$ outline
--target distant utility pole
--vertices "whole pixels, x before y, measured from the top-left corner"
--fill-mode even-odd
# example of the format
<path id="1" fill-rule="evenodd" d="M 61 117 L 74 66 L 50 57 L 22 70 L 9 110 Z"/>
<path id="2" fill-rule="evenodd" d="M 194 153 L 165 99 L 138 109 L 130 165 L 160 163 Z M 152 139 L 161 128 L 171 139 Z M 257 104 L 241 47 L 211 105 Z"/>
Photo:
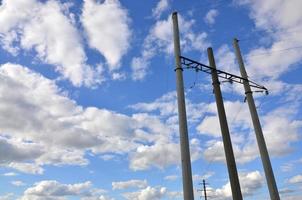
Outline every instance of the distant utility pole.
<path id="1" fill-rule="evenodd" d="M 239 40 L 235 38 L 233 41 L 233 45 L 235 49 L 237 59 L 239 64 L 241 75 L 245 80 L 243 81 L 246 97 L 251 115 L 252 120 L 255 131 L 257 141 L 258 145 L 264 170 L 271 199 L 272 200 L 280 200 L 280 199 L 275 179 L 268 152 L 266 145 L 258 115 L 254 101 L 251 89 L 248 81 L 248 77 L 243 61 L 238 43 Z"/>
<path id="2" fill-rule="evenodd" d="M 206 186 L 206 183 L 204 179 L 203 180 L 203 187 L 204 195 L 204 199 L 207 200 Z"/>
<path id="3" fill-rule="evenodd" d="M 202 185 L 202 189 L 196 191 L 200 191 L 204 193 L 203 194 L 204 200 L 207 200 L 209 196 L 208 196 L 207 192 L 210 191 L 211 191 L 211 189 L 207 189 L 208 182 L 207 184 L 206 182 L 203 178 L 202 183 L 199 184 Z M 202 197 L 201 195 L 200 197 Z"/>
<path id="4" fill-rule="evenodd" d="M 222 136 L 224 148 L 226 159 L 229 176 L 231 187 L 233 200 L 242 200 L 242 196 L 241 191 L 238 175 L 235 160 L 232 145 L 228 126 L 227 121 L 226 115 L 224 107 L 222 95 L 220 87 L 220 83 L 218 78 L 218 74 L 217 74 L 215 61 L 212 48 L 208 48 L 207 50 L 210 67 L 212 67 L 212 73 L 211 71 L 212 78 L 212 82 L 214 90 L 215 95 L 218 114 Z"/>
<path id="5" fill-rule="evenodd" d="M 186 113 L 185 100 L 183 81 L 183 69 L 181 63 L 180 57 L 181 55 L 180 46 L 179 31 L 178 24 L 177 11 L 172 14 L 173 23 L 174 45 L 174 49 L 176 66 L 175 70 L 176 74 L 177 94 L 178 107 L 179 127 L 180 144 L 181 154 L 182 173 L 183 183 L 183 192 L 184 200 L 194 200 L 194 197 L 192 179 L 191 164 L 189 144 L 188 134 L 187 121 Z"/>

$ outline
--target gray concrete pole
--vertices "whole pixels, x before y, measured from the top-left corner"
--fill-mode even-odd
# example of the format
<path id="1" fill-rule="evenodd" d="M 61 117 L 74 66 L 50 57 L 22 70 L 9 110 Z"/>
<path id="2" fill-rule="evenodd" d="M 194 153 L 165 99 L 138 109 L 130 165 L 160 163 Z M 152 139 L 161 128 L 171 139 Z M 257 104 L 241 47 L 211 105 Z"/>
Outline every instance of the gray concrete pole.
<path id="1" fill-rule="evenodd" d="M 247 101 L 251 115 L 252 120 L 255 131 L 257 141 L 258 145 L 265 174 L 267 183 L 269 190 L 271 200 L 280 200 L 280 199 L 275 179 L 268 152 L 266 145 L 258 115 L 254 101 L 251 89 L 249 84 L 248 81 L 243 81 Z M 233 45 L 235 49 L 236 56 L 239 64 L 241 76 L 246 79 L 248 79 L 247 73 L 244 65 L 237 39 L 235 38 L 233 41 Z"/>
<path id="2" fill-rule="evenodd" d="M 213 85 L 216 101 L 217 108 L 222 136 L 224 148 L 226 159 L 229 176 L 232 193 L 233 200 L 242 200 L 242 196 L 240 186 L 237 170 L 233 151 L 232 146 L 227 120 L 222 97 L 219 80 L 218 79 L 217 71 L 216 70 L 212 70 L 212 79 Z M 216 66 L 213 53 L 212 48 L 207 49 L 208 53 L 208 57 L 209 61 L 211 67 L 216 69 Z"/>
<path id="3" fill-rule="evenodd" d="M 194 200 L 194 196 L 192 180 L 191 164 L 189 144 L 188 133 L 186 113 L 185 100 L 183 81 L 183 76 L 182 72 L 183 70 L 181 64 L 180 57 L 181 55 L 180 50 L 180 46 L 179 31 L 178 24 L 177 11 L 172 14 L 173 23 L 174 45 L 174 49 L 176 66 L 175 70 L 176 74 L 177 98 L 178 104 L 179 130 L 180 139 L 181 159 L 182 168 L 183 186 L 183 192 L 184 200 Z"/>

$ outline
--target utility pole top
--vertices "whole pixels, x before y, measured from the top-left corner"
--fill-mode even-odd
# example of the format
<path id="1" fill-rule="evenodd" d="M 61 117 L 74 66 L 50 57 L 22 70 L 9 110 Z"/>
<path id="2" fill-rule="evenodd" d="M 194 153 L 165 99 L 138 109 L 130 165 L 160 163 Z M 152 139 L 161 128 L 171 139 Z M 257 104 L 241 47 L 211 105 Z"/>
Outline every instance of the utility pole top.
<path id="1" fill-rule="evenodd" d="M 239 40 L 235 37 L 233 40 L 237 42 L 239 42 Z"/>

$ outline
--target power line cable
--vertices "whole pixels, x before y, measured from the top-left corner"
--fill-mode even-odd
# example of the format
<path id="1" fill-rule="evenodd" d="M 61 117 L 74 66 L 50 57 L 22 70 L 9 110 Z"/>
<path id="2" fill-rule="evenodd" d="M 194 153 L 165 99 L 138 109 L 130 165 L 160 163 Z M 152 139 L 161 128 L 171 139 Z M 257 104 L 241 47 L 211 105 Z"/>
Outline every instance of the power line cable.
<path id="1" fill-rule="evenodd" d="M 262 53 L 249 55 L 249 57 L 256 57 L 266 55 L 268 55 L 279 52 L 288 51 L 290 50 L 302 48 L 302 44 L 301 46 L 290 47 L 288 48 L 276 50 L 265 53 Z"/>
<path id="2" fill-rule="evenodd" d="M 301 46 L 297 46 L 281 49 L 272 51 L 264 53 L 261 53 L 249 55 L 246 57 L 259 57 L 263 56 L 270 55 L 281 52 L 288 51 L 296 49 L 298 49 L 302 48 L 302 44 Z M 236 62 L 235 58 L 231 60 L 225 60 L 227 61 L 223 64 L 225 65 L 234 64 Z"/>
<path id="3" fill-rule="evenodd" d="M 281 34 L 296 33 L 301 33 L 302 31 L 302 27 L 296 28 L 296 27 L 294 28 L 281 31 L 275 30 L 277 31 L 263 31 L 268 33 L 271 34 Z M 254 37 L 250 35 L 249 36 L 243 37 L 240 38 L 239 41 L 242 42 L 248 41 L 255 40 L 255 37 Z M 255 34 L 260 34 L 258 35 L 263 37 L 263 35 L 258 33 Z M 286 40 L 281 40 L 284 41 L 288 41 L 288 39 L 284 39 Z"/>
<path id="4" fill-rule="evenodd" d="M 211 6 L 211 8 L 212 8 L 216 7 L 215 8 L 220 6 L 227 1 L 223 0 L 218 0 L 215 2 L 201 3 L 193 5 L 191 5 L 181 9 L 178 9 L 174 8 L 178 13 L 182 13 L 186 11 L 189 11 L 193 9 L 199 9 L 205 7 L 207 8 L 207 6 Z"/>

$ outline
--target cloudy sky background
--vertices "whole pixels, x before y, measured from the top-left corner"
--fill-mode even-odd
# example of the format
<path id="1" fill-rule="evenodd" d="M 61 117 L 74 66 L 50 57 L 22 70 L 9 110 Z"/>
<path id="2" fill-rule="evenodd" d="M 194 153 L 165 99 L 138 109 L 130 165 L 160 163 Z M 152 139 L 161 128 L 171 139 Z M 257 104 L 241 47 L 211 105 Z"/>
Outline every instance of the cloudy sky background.
<path id="1" fill-rule="evenodd" d="M 281 197 L 286 200 L 297 200 L 302 198 L 302 144 L 301 140 L 302 122 L 302 85 L 301 81 L 302 41 L 302 2 L 298 0 L 271 0 L 195 1 L 177 2 L 173 0 L 148 1 L 104 0 L 74 0 L 2 0 L 0 10 L 0 199 L 41 200 L 110 200 L 126 199 L 137 200 L 182 199 L 182 189 L 174 66 L 171 13 L 175 10 L 179 11 L 179 24 L 181 35 L 181 47 L 183 55 L 207 64 L 206 47 L 213 47 L 218 68 L 232 73 L 239 74 L 231 39 L 238 37 L 249 77 L 253 80 L 266 86 L 271 94 L 254 93 L 258 110 Z M 211 199 L 231 200 L 231 194 L 217 114 L 210 78 L 207 74 L 186 70 L 184 74 L 195 199 L 201 196 L 199 183 L 205 178 L 209 185 Z M 245 199 L 269 199 L 269 196 L 247 105 L 244 101 L 243 86 L 223 82 L 222 87 L 227 115 L 239 174 L 242 192 Z"/>

